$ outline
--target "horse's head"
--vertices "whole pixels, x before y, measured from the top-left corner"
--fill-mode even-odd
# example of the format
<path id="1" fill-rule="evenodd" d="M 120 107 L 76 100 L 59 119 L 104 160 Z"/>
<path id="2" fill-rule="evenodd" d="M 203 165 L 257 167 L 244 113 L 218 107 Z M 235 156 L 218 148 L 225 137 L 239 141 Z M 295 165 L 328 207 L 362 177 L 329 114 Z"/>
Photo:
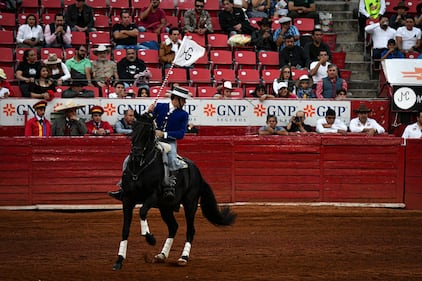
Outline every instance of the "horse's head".
<path id="1" fill-rule="evenodd" d="M 136 120 L 132 127 L 133 131 L 132 132 L 132 146 L 137 148 L 141 150 L 145 150 L 150 148 L 155 145 L 155 127 L 154 118 L 152 114 L 147 112 L 141 115 L 135 111 L 135 116 Z"/>

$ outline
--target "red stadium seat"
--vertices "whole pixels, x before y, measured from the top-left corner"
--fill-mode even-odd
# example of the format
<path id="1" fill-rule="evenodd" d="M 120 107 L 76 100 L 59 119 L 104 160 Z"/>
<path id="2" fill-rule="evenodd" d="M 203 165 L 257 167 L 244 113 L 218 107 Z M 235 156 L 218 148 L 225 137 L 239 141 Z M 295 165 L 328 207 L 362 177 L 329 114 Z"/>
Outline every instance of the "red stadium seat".
<path id="1" fill-rule="evenodd" d="M 200 98 L 208 98 L 213 97 L 216 93 L 216 89 L 215 87 L 207 86 L 198 86 L 197 89 L 197 97 Z"/>
<path id="2" fill-rule="evenodd" d="M 86 0 L 86 4 L 92 8 L 93 8 L 94 12 L 94 14 L 97 14 L 108 15 L 108 7 L 106 1 L 107 0 Z"/>
<path id="3" fill-rule="evenodd" d="M 231 81 L 232 83 L 237 80 L 236 79 L 235 71 L 231 69 L 215 69 L 213 74 L 214 82 L 214 86 L 215 86 L 223 81 Z"/>
<path id="4" fill-rule="evenodd" d="M 160 98 L 161 97 L 165 97 L 164 96 L 168 91 L 170 91 L 170 87 L 166 86 L 162 88 L 162 90 L 161 88 L 161 84 L 160 86 L 156 86 L 150 87 L 150 96 L 153 97 L 158 97 L 156 96 L 160 93 Z M 161 92 L 160 91 L 160 90 L 161 89 Z"/>
<path id="5" fill-rule="evenodd" d="M 95 14 L 94 17 L 94 27 L 99 31 L 110 31 L 110 19 L 107 15 Z"/>
<path id="6" fill-rule="evenodd" d="M 63 59 L 63 50 L 60 48 L 41 48 L 41 53 L 40 51 L 41 56 L 41 60 L 47 59 L 49 55 L 53 53 L 57 55 L 57 58 L 62 59 Z"/>
<path id="7" fill-rule="evenodd" d="M 43 13 L 41 19 L 41 21 L 42 25 L 46 25 L 52 23 L 56 22 L 55 21 L 55 14 L 51 13 Z"/>
<path id="8" fill-rule="evenodd" d="M 189 83 L 188 79 L 187 78 L 187 70 L 184 68 L 173 68 L 170 72 L 170 69 L 165 69 L 165 74 L 167 78 L 168 83 L 178 83 L 182 85 L 188 85 Z"/>
<path id="9" fill-rule="evenodd" d="M 7 79 L 7 81 L 11 81 L 10 82 L 14 81 L 15 77 L 14 78 L 15 74 L 15 71 L 13 66 L 3 66 L 0 68 L 2 68 L 6 75 Z"/>
<path id="10" fill-rule="evenodd" d="M 247 85 L 256 85 L 261 84 L 260 73 L 259 75 L 259 70 L 255 69 L 240 69 L 237 74 L 237 77 L 239 82 L 239 86 L 243 87 L 244 89 L 246 86 Z"/>
<path id="11" fill-rule="evenodd" d="M 159 7 L 165 11 L 167 16 L 177 16 L 177 7 L 175 7 L 174 0 L 161 0 L 160 5 Z"/>
<path id="12" fill-rule="evenodd" d="M 337 34 L 335 33 L 324 33 L 322 36 L 322 41 L 327 44 L 330 48 L 331 51 L 335 51 L 336 45 Z"/>
<path id="13" fill-rule="evenodd" d="M 311 34 L 314 29 L 314 19 L 312 18 L 295 18 L 294 20 L 294 24 L 298 29 L 301 34 Z"/>
<path id="14" fill-rule="evenodd" d="M 190 85 L 193 86 L 203 85 L 206 84 L 205 86 L 211 86 L 212 84 L 211 74 L 209 69 L 201 68 L 190 68 L 189 71 Z"/>
<path id="15" fill-rule="evenodd" d="M 212 66 L 210 67 L 215 68 L 223 68 L 232 69 L 233 67 L 232 51 L 223 50 L 211 50 L 210 53 L 210 62 Z"/>
<path id="16" fill-rule="evenodd" d="M 352 72 L 351 70 L 341 69 L 340 72 L 340 77 L 347 81 L 348 83 L 351 79 Z"/>
<path id="17" fill-rule="evenodd" d="M 309 74 L 308 70 L 292 69 L 292 78 L 293 80 L 297 80 L 303 75 L 309 75 Z"/>
<path id="18" fill-rule="evenodd" d="M 138 54 L 138 58 L 142 60 L 143 60 L 147 67 L 155 67 L 159 68 L 161 64 L 160 64 L 159 60 L 158 51 L 156 50 L 138 50 L 137 52 Z"/>
<path id="19" fill-rule="evenodd" d="M 273 83 L 274 79 L 276 79 L 280 77 L 280 70 L 276 69 L 263 69 L 261 75 L 262 81 L 266 84 Z"/>
<path id="20" fill-rule="evenodd" d="M 148 68 L 150 71 L 152 76 L 150 80 L 150 85 L 161 85 L 163 80 L 162 68 L 158 68 L 148 67 Z"/>
<path id="21" fill-rule="evenodd" d="M 227 44 L 228 40 L 228 38 L 226 34 L 212 33 L 207 35 L 208 48 L 209 50 L 216 49 L 229 50 L 231 49 L 229 45 Z"/>
<path id="22" fill-rule="evenodd" d="M 279 69 L 279 53 L 275 51 L 260 51 L 258 54 L 258 69 L 262 71 L 262 70 L 273 69 Z"/>
<path id="23" fill-rule="evenodd" d="M 231 99 L 243 99 L 244 97 L 244 90 L 242 88 L 236 87 L 237 88 L 233 88 L 231 94 Z"/>
<path id="24" fill-rule="evenodd" d="M 63 12 L 62 1 L 60 0 L 40 0 L 40 2 L 42 10 L 42 14 L 47 13 L 54 14 Z"/>
<path id="25" fill-rule="evenodd" d="M 68 48 L 64 50 L 64 59 L 67 60 L 73 58 L 75 54 L 75 48 Z"/>
<path id="26" fill-rule="evenodd" d="M 87 45 L 86 44 L 87 42 L 86 33 L 82 31 L 72 31 L 72 41 L 71 41 L 73 46 Z"/>
<path id="27" fill-rule="evenodd" d="M 121 49 L 115 50 L 114 48 L 113 53 L 113 59 L 116 63 L 120 61 L 122 59 L 126 57 L 126 49 Z"/>
<path id="28" fill-rule="evenodd" d="M 137 39 L 138 44 L 141 43 L 149 41 L 154 41 L 158 42 L 158 37 L 156 33 L 152 32 L 139 32 L 138 37 L 138 41 Z"/>
<path id="29" fill-rule="evenodd" d="M 332 52 L 332 63 L 336 64 L 339 69 L 343 69 L 345 68 L 346 52 Z"/>
<path id="30" fill-rule="evenodd" d="M 21 0 L 21 4 L 20 4 L 18 12 L 21 13 L 29 13 L 38 14 L 39 8 L 40 8 L 40 4 L 38 0 Z"/>
<path id="31" fill-rule="evenodd" d="M 178 29 L 179 25 L 179 18 L 176 16 L 171 16 L 167 15 L 166 17 L 167 21 L 167 27 L 171 28 L 172 27 L 177 27 Z"/>
<path id="32" fill-rule="evenodd" d="M 89 35 L 89 44 L 92 46 L 103 44 L 109 45 L 110 43 L 110 33 L 108 32 L 102 31 L 98 31 L 96 32 L 90 32 Z"/>
<path id="33" fill-rule="evenodd" d="M 237 71 L 240 69 L 247 69 L 245 68 L 252 69 L 257 69 L 256 52 L 252 51 L 235 50 L 234 53 L 235 70 Z"/>
<path id="34" fill-rule="evenodd" d="M 211 22 L 213 27 L 213 31 L 216 33 L 218 33 L 223 32 L 223 31 L 220 25 L 218 16 L 211 16 Z"/>
<path id="35" fill-rule="evenodd" d="M 205 37 L 206 36 L 195 33 L 190 33 L 190 34 L 185 36 L 188 36 L 186 37 L 194 41 L 201 46 L 205 47 L 206 46 Z"/>
<path id="36" fill-rule="evenodd" d="M 14 47 L 15 45 L 15 38 L 14 31 L 6 30 L 0 30 L 0 46 L 3 47 Z"/>
<path id="37" fill-rule="evenodd" d="M 0 12 L 0 19 L 1 25 L 5 30 L 14 31 L 18 29 L 18 27 L 16 23 L 16 14 L 12 13 L 10 13 Z"/>
<path id="38" fill-rule="evenodd" d="M 262 20 L 262 18 L 249 18 L 250 25 L 255 28 L 258 29 L 260 28 L 258 22 Z"/>
<path id="39" fill-rule="evenodd" d="M 120 15 L 120 12 L 123 10 L 128 10 L 129 8 L 129 0 L 109 0 L 110 15 L 113 16 Z"/>
<path id="40" fill-rule="evenodd" d="M 4 47 L 0 47 L 0 64 L 1 62 L 3 66 L 7 66 L 14 62 L 13 49 L 11 48 Z"/>

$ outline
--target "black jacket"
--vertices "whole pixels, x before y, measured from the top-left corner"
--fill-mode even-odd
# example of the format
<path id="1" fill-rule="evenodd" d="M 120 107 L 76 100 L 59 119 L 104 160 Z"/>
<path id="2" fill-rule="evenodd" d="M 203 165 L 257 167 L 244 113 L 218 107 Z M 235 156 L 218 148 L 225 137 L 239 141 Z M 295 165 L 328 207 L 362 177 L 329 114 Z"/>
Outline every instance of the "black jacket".
<path id="1" fill-rule="evenodd" d="M 235 29 L 232 27 L 240 23 L 242 25 L 241 32 L 243 34 L 247 34 L 251 35 L 254 30 L 256 30 L 255 28 L 251 26 L 245 14 L 241 8 L 233 8 L 233 12 L 231 13 L 224 11 L 224 10 L 219 13 L 219 22 L 222 29 L 225 33 L 230 34 Z"/>
<path id="2" fill-rule="evenodd" d="M 73 5 L 68 6 L 65 16 L 65 21 L 72 29 L 76 24 L 77 26 L 78 16 L 78 9 L 75 4 L 71 4 Z M 83 17 L 83 23 L 85 23 L 79 27 L 85 27 L 92 28 L 94 24 L 94 16 L 93 9 L 87 5 L 83 5 L 82 13 Z"/>
<path id="3" fill-rule="evenodd" d="M 291 48 L 290 49 L 286 47 L 281 51 L 279 53 L 279 62 L 280 68 L 284 66 L 284 65 L 288 65 L 292 67 L 297 67 L 299 66 L 303 68 L 309 66 L 310 61 L 308 57 L 306 56 L 304 51 L 302 47 L 296 45 Z"/>

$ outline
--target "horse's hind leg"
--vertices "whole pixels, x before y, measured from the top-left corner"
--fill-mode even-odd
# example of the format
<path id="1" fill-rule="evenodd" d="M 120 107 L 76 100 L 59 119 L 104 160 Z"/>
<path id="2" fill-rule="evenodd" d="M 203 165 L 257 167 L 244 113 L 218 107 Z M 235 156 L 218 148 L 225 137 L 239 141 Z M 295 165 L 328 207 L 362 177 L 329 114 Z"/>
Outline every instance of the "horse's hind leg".
<path id="1" fill-rule="evenodd" d="M 118 258 L 113 266 L 113 270 L 120 270 L 122 267 L 123 261 L 126 257 L 127 249 L 127 245 L 128 241 L 127 240 L 129 236 L 130 228 L 131 223 L 133 214 L 133 209 L 136 203 L 132 203 L 128 204 L 124 202 L 123 206 L 124 220 L 122 232 L 122 239 L 119 246 Z"/>
<path id="2" fill-rule="evenodd" d="M 155 256 L 154 258 L 156 262 L 163 262 L 168 258 L 173 242 L 173 241 L 178 229 L 178 224 L 174 216 L 173 211 L 171 208 L 169 209 L 160 209 L 160 213 L 162 218 L 167 225 L 168 229 L 168 237 L 166 240 L 160 253 Z"/>
<path id="3" fill-rule="evenodd" d="M 186 241 L 181 255 L 177 262 L 179 266 L 183 266 L 187 265 L 189 258 L 191 248 L 191 244 L 193 241 L 195 233 L 195 228 L 194 224 L 195 216 L 197 209 L 197 204 L 189 206 L 189 204 L 185 204 L 184 207 L 185 216 L 187 229 L 186 230 Z"/>

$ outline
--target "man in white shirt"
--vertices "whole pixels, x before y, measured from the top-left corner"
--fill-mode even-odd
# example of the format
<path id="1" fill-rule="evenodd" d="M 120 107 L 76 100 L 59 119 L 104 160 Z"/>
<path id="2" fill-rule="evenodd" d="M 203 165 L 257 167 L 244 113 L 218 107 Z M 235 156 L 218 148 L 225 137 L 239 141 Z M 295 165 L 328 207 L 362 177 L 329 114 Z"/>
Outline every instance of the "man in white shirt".
<path id="1" fill-rule="evenodd" d="M 418 28 L 414 27 L 415 23 L 415 21 L 413 17 L 409 17 L 407 18 L 406 19 L 406 26 L 401 27 L 397 29 L 396 36 L 396 40 L 399 51 L 403 53 L 414 52 L 412 51 L 418 52 L 418 48 L 420 47 L 421 35 L 421 30 Z"/>
<path id="2" fill-rule="evenodd" d="M 369 118 L 368 119 L 368 115 L 371 111 L 371 109 L 368 109 L 366 105 L 365 104 L 361 104 L 358 109 L 357 109 L 353 111 L 359 115 L 355 118 L 350 121 L 350 125 L 349 126 L 350 132 L 357 133 L 365 133 L 369 136 L 373 136 L 377 134 L 381 134 L 385 132 L 385 130 L 382 126 L 378 124 L 376 120 Z"/>
<path id="3" fill-rule="evenodd" d="M 389 26 L 389 20 L 387 16 L 381 16 L 380 21 L 377 23 L 370 24 L 365 27 L 365 32 L 370 35 L 373 43 L 373 51 L 372 55 L 373 59 L 380 59 L 383 51 L 387 49 L 388 39 L 395 39 L 396 30 L 390 27 Z"/>
<path id="4" fill-rule="evenodd" d="M 328 76 L 327 69 L 330 64 L 330 62 L 328 62 L 329 56 L 327 51 L 325 50 L 320 50 L 319 53 L 318 57 L 318 61 L 315 61 L 310 64 L 310 75 L 312 76 L 314 87 L 316 87 L 316 84 L 324 78 Z"/>
<path id="5" fill-rule="evenodd" d="M 333 109 L 329 108 L 328 108 L 325 114 L 325 117 L 318 120 L 317 121 L 316 128 L 316 132 L 321 133 L 337 133 L 346 134 L 347 132 L 347 127 L 340 119 L 336 119 L 336 113 Z"/>
<path id="6" fill-rule="evenodd" d="M 417 117 L 417 122 L 409 125 L 406 127 L 402 135 L 402 138 L 422 138 L 422 111 L 419 111 Z"/>

